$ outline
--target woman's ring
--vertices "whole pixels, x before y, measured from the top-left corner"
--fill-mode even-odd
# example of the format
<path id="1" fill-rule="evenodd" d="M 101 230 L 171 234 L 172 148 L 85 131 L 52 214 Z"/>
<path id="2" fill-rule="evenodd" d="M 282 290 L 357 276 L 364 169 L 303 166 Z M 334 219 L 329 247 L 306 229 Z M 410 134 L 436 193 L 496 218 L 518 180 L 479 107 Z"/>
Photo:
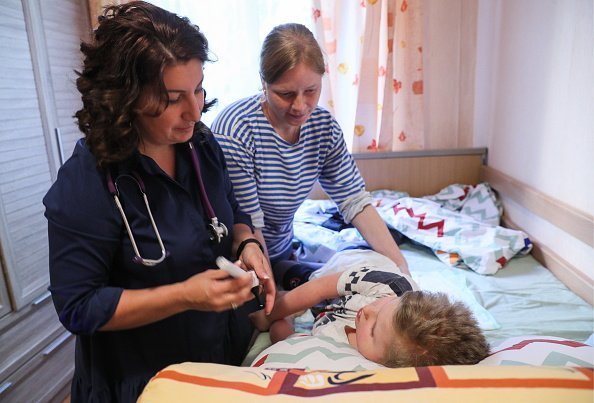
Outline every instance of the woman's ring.
<path id="1" fill-rule="evenodd" d="M 233 310 L 235 310 L 239 307 L 234 303 L 231 303 L 231 306 Z"/>

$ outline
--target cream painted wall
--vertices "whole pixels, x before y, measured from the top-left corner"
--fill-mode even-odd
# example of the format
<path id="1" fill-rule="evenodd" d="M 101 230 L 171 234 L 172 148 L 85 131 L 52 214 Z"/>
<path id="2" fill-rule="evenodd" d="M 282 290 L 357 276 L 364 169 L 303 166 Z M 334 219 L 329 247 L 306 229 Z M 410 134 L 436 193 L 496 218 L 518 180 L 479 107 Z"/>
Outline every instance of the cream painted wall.
<path id="1" fill-rule="evenodd" d="M 490 19 L 497 20 L 492 45 L 482 44 L 493 51 L 491 84 L 485 93 L 476 95 L 476 105 L 491 101 L 489 125 L 479 130 L 487 133 L 489 152 L 489 165 L 543 192 L 594 216 L 594 59 L 593 0 L 531 0 L 499 1 L 479 1 L 481 12 L 488 11 L 488 15 L 481 13 L 478 23 L 479 27 Z"/>
<path id="2" fill-rule="evenodd" d="M 590 216 L 594 215 L 594 51 L 593 0 L 425 0 L 425 68 L 426 129 L 430 139 L 426 148 L 485 146 L 489 149 L 488 165 Z M 506 214 L 538 241 L 590 277 L 594 279 L 594 247 L 573 238 L 563 231 L 508 200 L 504 200 Z"/>
<path id="3" fill-rule="evenodd" d="M 551 197 L 559 200 L 591 216 L 594 212 L 594 59 L 593 0 L 478 0 L 477 25 L 477 40 L 473 134 L 475 144 L 489 147 L 489 165 Z M 594 279 L 594 249 L 510 201 L 504 200 L 506 214 L 538 241 L 552 250 L 572 265 Z"/>

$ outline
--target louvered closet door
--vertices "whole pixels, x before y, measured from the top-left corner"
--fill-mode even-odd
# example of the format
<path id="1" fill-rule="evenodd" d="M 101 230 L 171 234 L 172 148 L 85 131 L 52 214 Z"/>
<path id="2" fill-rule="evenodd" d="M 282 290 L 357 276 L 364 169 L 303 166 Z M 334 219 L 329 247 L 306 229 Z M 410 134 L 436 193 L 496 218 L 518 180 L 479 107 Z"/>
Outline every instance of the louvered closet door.
<path id="1" fill-rule="evenodd" d="M 87 0 L 44 0 L 39 2 L 49 65 L 49 71 L 53 88 L 52 94 L 54 98 L 57 127 L 52 129 L 54 135 L 58 134 L 60 141 L 63 157 L 66 159 L 71 155 L 77 140 L 82 137 L 73 117 L 74 113 L 82 107 L 80 95 L 76 88 L 76 78 L 75 69 L 80 71 L 82 64 L 82 58 L 80 50 L 80 40 L 87 40 L 89 30 Z"/>
<path id="2" fill-rule="evenodd" d="M 0 246 L 4 265 L 0 283 L 0 316 L 10 311 L 6 290 L 10 292 L 13 310 L 17 310 L 43 296 L 49 283 L 47 227 L 42 200 L 56 175 L 60 162 L 56 128 L 61 132 L 61 144 L 66 158 L 71 154 L 76 140 L 81 137 L 72 117 L 81 104 L 80 97 L 76 89 L 74 69 L 80 69 L 80 39 L 88 34 L 89 27 L 86 1 L 72 0 L 1 0 L 0 5 L 0 155 Z"/>
<path id="3" fill-rule="evenodd" d="M 22 4 L 17 0 L 1 0 L 0 5 L 0 226 L 0 246 L 4 267 L 2 280 L 9 282 L 15 310 L 43 294 L 48 284 L 48 264 L 47 227 L 41 200 L 51 184 L 50 168 L 36 83 Z M 6 290 L 3 283 L 0 289 L 3 315 L 11 310 L 6 295 Z"/>

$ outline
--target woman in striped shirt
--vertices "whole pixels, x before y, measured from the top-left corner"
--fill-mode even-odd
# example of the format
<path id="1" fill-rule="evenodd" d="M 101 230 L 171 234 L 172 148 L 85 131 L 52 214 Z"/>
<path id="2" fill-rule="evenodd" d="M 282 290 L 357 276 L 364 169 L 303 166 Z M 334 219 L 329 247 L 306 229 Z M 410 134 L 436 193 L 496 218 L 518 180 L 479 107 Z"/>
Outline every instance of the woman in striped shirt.
<path id="1" fill-rule="evenodd" d="M 291 269 L 283 276 L 279 273 L 286 264 L 278 264 L 292 258 L 293 221 L 296 210 L 305 199 L 317 180 L 328 195 L 337 205 L 345 221 L 354 225 L 373 249 L 393 260 L 404 273 L 409 274 L 407 263 L 383 221 L 373 206 L 363 180 L 344 141 L 341 128 L 329 112 L 317 105 L 320 95 L 322 78 L 325 68 L 322 52 L 311 31 L 301 24 L 290 23 L 277 26 L 265 37 L 260 56 L 260 72 L 263 88 L 263 93 L 239 100 L 225 108 L 216 118 L 211 127 L 224 152 L 236 196 L 244 212 L 251 215 L 257 238 L 266 246 L 278 283 L 288 290 L 308 278 L 315 266 L 306 264 L 288 265 Z"/>

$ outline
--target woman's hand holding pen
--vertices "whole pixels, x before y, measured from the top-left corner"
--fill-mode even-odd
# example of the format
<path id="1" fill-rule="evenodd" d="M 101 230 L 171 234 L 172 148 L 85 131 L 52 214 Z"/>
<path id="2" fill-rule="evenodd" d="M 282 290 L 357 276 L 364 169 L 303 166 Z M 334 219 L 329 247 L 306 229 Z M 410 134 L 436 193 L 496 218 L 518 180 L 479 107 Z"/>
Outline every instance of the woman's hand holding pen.
<path id="1" fill-rule="evenodd" d="M 222 270 L 215 269 L 202 272 L 191 277 L 182 284 L 183 298 L 189 309 L 219 312 L 231 309 L 235 309 L 255 297 L 251 294 L 252 281 L 252 276 L 247 276 L 238 278 L 232 277 L 226 272 Z"/>
<path id="2" fill-rule="evenodd" d="M 254 270 L 259 280 L 265 294 L 265 305 L 264 312 L 268 315 L 271 311 L 274 304 L 276 292 L 276 288 L 269 261 L 265 254 L 257 243 L 248 243 L 241 251 L 241 255 L 237 257 L 240 259 L 240 266 L 247 270 Z"/>

